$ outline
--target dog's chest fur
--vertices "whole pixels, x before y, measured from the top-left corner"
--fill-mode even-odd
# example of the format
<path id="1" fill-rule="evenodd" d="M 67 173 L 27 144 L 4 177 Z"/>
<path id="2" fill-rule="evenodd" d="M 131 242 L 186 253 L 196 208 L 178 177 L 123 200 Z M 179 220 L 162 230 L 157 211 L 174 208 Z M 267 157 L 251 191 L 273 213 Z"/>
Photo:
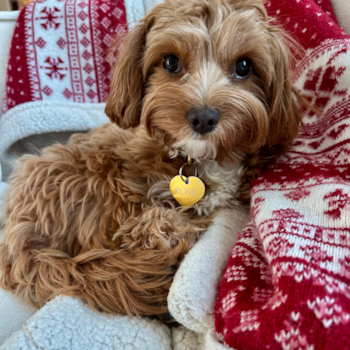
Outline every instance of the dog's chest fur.
<path id="1" fill-rule="evenodd" d="M 199 215 L 211 215 L 214 211 L 220 207 L 226 207 L 231 204 L 237 203 L 234 198 L 241 184 L 243 169 L 242 164 L 226 164 L 222 167 L 214 160 L 206 160 L 198 165 L 198 173 L 200 178 L 209 185 L 203 198 L 200 202 L 196 204 L 196 208 Z"/>
<path id="2" fill-rule="evenodd" d="M 132 162 L 134 166 L 138 168 L 135 174 L 140 174 L 140 179 L 148 184 L 149 188 L 145 194 L 147 202 L 171 202 L 178 206 L 169 189 L 169 184 L 172 178 L 179 174 L 180 167 L 186 162 L 186 156 L 177 151 L 175 156 L 162 142 L 158 142 L 150 138 L 142 128 L 141 128 L 128 135 L 127 147 L 131 151 L 128 160 Z M 195 162 L 198 172 L 198 177 L 205 183 L 205 194 L 201 200 L 193 206 L 196 215 L 203 216 L 210 216 L 218 209 L 229 205 L 238 203 L 235 196 L 241 184 L 243 171 L 243 167 L 241 163 L 233 164 L 225 164 L 221 166 L 214 160 L 199 160 L 199 162 Z M 184 169 L 184 175 L 189 176 L 194 176 L 194 167 L 186 166 Z M 120 156 L 120 146 L 115 150 Z"/>
<path id="3" fill-rule="evenodd" d="M 198 169 L 198 178 L 204 182 L 205 186 L 205 194 L 201 200 L 193 206 L 197 215 L 202 216 L 202 215 L 209 216 L 219 209 L 233 204 L 237 204 L 238 202 L 235 195 L 241 184 L 243 168 L 241 164 L 236 164 L 232 165 L 226 164 L 222 167 L 214 160 L 205 160 L 200 162 L 196 165 Z M 168 181 L 159 181 L 153 185 L 149 192 L 149 197 L 156 197 L 168 201 L 175 201 L 169 189 L 170 177 Z M 193 175 L 193 168 L 192 170 L 192 174 L 190 170 L 186 175 Z"/>

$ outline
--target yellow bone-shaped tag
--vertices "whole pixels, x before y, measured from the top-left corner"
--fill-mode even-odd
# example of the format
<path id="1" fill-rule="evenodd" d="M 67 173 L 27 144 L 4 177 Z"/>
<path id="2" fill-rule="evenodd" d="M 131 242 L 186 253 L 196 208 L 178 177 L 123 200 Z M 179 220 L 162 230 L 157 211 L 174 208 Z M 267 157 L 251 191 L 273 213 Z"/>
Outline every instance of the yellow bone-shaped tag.
<path id="1" fill-rule="evenodd" d="M 198 177 L 194 176 L 187 177 L 178 175 L 171 180 L 170 185 L 170 191 L 173 196 L 180 205 L 185 206 L 191 206 L 196 203 L 204 196 L 205 192 L 205 185 Z"/>

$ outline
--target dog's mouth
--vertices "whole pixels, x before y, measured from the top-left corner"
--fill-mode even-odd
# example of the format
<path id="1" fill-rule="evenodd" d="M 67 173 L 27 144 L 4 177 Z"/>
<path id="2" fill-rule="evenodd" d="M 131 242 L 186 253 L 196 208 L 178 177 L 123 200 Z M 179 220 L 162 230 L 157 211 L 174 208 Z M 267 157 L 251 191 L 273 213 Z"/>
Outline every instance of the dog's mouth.
<path id="1" fill-rule="evenodd" d="M 185 160 L 188 157 L 198 161 L 213 160 L 217 161 L 219 164 L 224 165 L 225 163 L 236 164 L 242 161 L 246 153 L 245 151 L 240 149 L 240 147 L 227 147 L 219 142 L 216 143 L 211 140 L 204 140 L 200 138 L 191 137 L 191 138 L 179 140 L 175 140 L 170 147 L 174 152 L 174 157 L 180 154 Z"/>
<path id="2" fill-rule="evenodd" d="M 183 140 L 175 142 L 171 147 L 176 151 L 180 152 L 189 157 L 193 159 L 216 159 L 218 150 L 218 147 L 214 144 L 204 140 Z"/>

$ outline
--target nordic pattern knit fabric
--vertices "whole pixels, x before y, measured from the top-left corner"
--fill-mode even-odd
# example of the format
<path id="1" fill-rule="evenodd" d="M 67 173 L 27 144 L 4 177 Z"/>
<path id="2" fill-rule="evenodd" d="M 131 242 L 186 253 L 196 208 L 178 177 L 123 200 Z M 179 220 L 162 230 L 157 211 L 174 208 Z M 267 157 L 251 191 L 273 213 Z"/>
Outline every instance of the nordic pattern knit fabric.
<path id="1" fill-rule="evenodd" d="M 9 59 L 3 111 L 5 113 L 10 109 L 22 103 L 36 101 L 55 101 L 89 103 L 96 103 L 105 101 L 109 91 L 110 76 L 110 65 L 108 61 L 108 51 L 116 36 L 125 33 L 126 15 L 123 1 L 103 0 L 36 0 L 28 5 L 20 14 L 16 26 L 12 42 Z"/>
<path id="2" fill-rule="evenodd" d="M 309 100 L 324 111 L 322 116 L 317 116 L 309 110 L 303 110 L 303 126 L 288 153 L 281 157 L 276 164 L 258 178 L 252 186 L 252 220 L 240 235 L 237 243 L 233 249 L 219 289 L 215 318 L 217 337 L 222 343 L 237 350 L 278 349 L 293 350 L 350 349 L 350 114 L 350 39 L 337 24 L 329 0 L 270 0 L 266 4 L 267 9 L 306 50 L 306 54 L 295 64 L 294 85 Z"/>

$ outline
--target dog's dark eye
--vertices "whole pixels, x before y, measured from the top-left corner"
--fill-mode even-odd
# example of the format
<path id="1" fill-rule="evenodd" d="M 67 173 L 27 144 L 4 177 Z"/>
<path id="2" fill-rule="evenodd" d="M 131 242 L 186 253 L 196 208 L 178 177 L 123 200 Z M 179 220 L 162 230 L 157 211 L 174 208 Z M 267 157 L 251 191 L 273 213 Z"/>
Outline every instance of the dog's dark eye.
<path id="1" fill-rule="evenodd" d="M 245 57 L 241 57 L 236 61 L 235 65 L 234 65 L 230 67 L 230 72 L 233 78 L 241 80 L 247 78 L 251 73 L 251 61 L 250 59 Z"/>
<path id="2" fill-rule="evenodd" d="M 170 54 L 163 57 L 163 67 L 167 72 L 172 73 L 179 73 L 182 69 L 182 65 L 180 60 L 177 56 L 173 54 Z"/>

